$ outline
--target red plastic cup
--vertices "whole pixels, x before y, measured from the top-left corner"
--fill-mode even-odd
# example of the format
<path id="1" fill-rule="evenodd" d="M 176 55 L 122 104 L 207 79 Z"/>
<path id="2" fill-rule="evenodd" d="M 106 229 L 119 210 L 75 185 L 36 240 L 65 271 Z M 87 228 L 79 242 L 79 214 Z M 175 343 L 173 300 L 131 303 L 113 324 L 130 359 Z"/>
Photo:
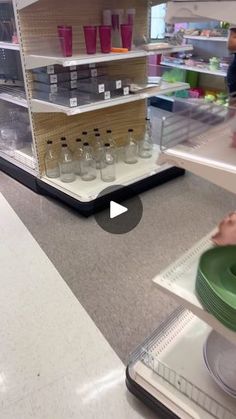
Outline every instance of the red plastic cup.
<path id="1" fill-rule="evenodd" d="M 85 42 L 86 46 L 87 54 L 94 54 L 96 53 L 97 37 L 97 27 L 95 26 L 84 26 L 84 32 Z"/>
<path id="2" fill-rule="evenodd" d="M 127 49 L 130 50 L 132 49 L 132 43 L 133 29 L 133 25 L 129 24 L 122 24 L 121 27 L 121 33 L 122 43 L 122 47 Z"/>
<path id="3" fill-rule="evenodd" d="M 110 53 L 111 51 L 111 32 L 112 26 L 102 25 L 100 26 L 99 27 L 99 34 L 100 38 L 101 52 L 104 53 Z"/>
<path id="4" fill-rule="evenodd" d="M 58 26 L 58 34 L 60 42 L 62 53 L 64 57 L 71 57 L 73 53 L 72 50 L 72 27 L 70 26 L 64 26 L 60 25 L 62 26 Z"/>

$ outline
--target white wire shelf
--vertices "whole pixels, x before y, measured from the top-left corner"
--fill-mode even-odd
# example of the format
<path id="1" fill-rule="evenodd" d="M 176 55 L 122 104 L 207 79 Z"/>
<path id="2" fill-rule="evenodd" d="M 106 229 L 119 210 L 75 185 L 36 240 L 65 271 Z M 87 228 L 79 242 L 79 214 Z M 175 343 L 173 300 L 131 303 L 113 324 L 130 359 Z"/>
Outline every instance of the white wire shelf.
<path id="1" fill-rule="evenodd" d="M 84 182 L 78 176 L 75 182 L 66 184 L 60 181 L 60 179 L 50 179 L 45 176 L 41 179 L 46 183 L 56 188 L 81 202 L 90 202 L 96 199 L 100 192 L 108 186 L 119 185 L 127 186 L 163 171 L 169 168 L 169 165 L 159 166 L 156 163 L 159 154 L 159 150 L 155 149 L 152 158 L 148 159 L 139 159 L 138 163 L 133 165 L 129 165 L 122 162 L 117 163 L 116 174 L 117 178 L 115 182 L 107 184 L 101 181 L 99 171 L 97 171 L 97 179 L 90 182 Z"/>
<path id="2" fill-rule="evenodd" d="M 220 42 L 224 42 L 226 43 L 228 39 L 227 37 L 220 37 L 214 36 L 216 37 L 198 36 L 184 35 L 184 39 L 194 40 L 203 41 L 207 41 Z"/>
<path id="3" fill-rule="evenodd" d="M 36 176 L 36 164 L 35 160 L 33 156 L 30 157 L 24 150 L 16 150 L 11 154 L 13 155 L 8 155 L 10 154 L 1 150 L 0 151 L 0 157 L 4 159 L 23 170 L 35 176 Z"/>
<path id="4" fill-rule="evenodd" d="M 1 100 L 12 103 L 25 108 L 28 108 L 28 104 L 26 98 L 24 90 L 16 87 L 7 86 L 7 87 L 2 86 L 2 88 L 0 85 L 0 100 Z"/>
<path id="5" fill-rule="evenodd" d="M 154 278 L 153 281 L 161 290 L 175 298 L 188 309 L 218 332 L 231 341 L 236 345 L 236 333 L 226 327 L 212 315 L 206 311 L 200 302 L 195 291 L 195 285 L 199 260 L 202 253 L 213 247 L 213 244 L 211 238 L 215 231 L 214 231 L 205 237 L 165 270 Z"/>
<path id="6" fill-rule="evenodd" d="M 177 68 L 189 71 L 193 71 L 205 74 L 207 74 L 215 76 L 226 77 L 227 74 L 226 71 L 219 70 L 211 71 L 210 69 L 206 68 L 202 68 L 195 66 L 190 66 L 178 64 L 171 63 L 163 61 L 162 60 L 161 65 L 162 65 L 170 67 Z"/>
<path id="7" fill-rule="evenodd" d="M 4 49 L 11 50 L 19 51 L 20 50 L 20 46 L 19 44 L 15 44 L 13 43 L 0 41 L 0 49 Z"/>
<path id="8" fill-rule="evenodd" d="M 130 51 L 126 53 L 113 53 L 105 54 L 99 53 L 92 55 L 85 54 L 75 55 L 69 58 L 61 57 L 63 56 L 43 55 L 29 55 L 25 57 L 26 69 L 33 69 L 46 66 L 51 65 L 57 64 L 66 67 L 81 65 L 85 65 L 93 63 L 102 63 L 107 62 L 124 60 L 150 56 L 159 54 L 179 52 L 188 50 L 189 51 L 193 49 L 192 45 L 185 45 L 181 46 L 175 46 L 167 48 L 161 48 L 150 51 L 140 50 L 136 50 Z"/>
<path id="9" fill-rule="evenodd" d="M 208 336 L 211 331 L 210 327 L 186 310 L 179 310 L 172 315 L 170 320 L 162 325 L 147 341 L 143 343 L 135 354 L 129 365 L 129 371 L 132 379 L 178 417 L 182 419 L 197 419 L 201 418 L 208 419 L 235 419 L 236 400 L 232 398 L 225 393 L 214 383 L 203 361 L 203 347 Z"/>
<path id="10" fill-rule="evenodd" d="M 189 84 L 180 82 L 170 83 L 162 82 L 161 86 L 159 86 L 143 90 L 139 93 L 115 98 L 109 100 L 105 100 L 91 103 L 91 104 L 81 106 L 73 108 L 71 108 L 44 101 L 37 99 L 31 99 L 31 108 L 33 112 L 38 113 L 51 113 L 55 112 L 59 113 L 63 113 L 69 116 L 88 112 L 120 105 L 146 99 L 155 96 L 159 93 L 163 94 L 182 90 L 189 89 Z"/>

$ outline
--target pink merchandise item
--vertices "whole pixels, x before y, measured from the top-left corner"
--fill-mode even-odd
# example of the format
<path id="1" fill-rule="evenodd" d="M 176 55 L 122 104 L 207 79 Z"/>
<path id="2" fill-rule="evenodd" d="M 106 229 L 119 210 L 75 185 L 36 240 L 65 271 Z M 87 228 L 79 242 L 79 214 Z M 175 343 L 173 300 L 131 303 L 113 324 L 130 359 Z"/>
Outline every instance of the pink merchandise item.
<path id="1" fill-rule="evenodd" d="M 107 25 L 102 25 L 100 26 L 99 27 L 99 35 L 100 39 L 101 51 L 103 53 L 110 53 L 111 51 L 111 33 L 112 27 Z"/>
<path id="2" fill-rule="evenodd" d="M 58 31 L 59 41 L 60 39 L 61 50 L 64 57 L 71 57 L 73 53 L 72 50 L 72 28 L 71 26 L 67 26 L 61 25 L 57 27 Z"/>
<path id="3" fill-rule="evenodd" d="M 97 37 L 97 27 L 95 26 L 84 26 L 84 33 L 86 48 L 87 54 L 94 54 L 96 53 Z"/>
<path id="4" fill-rule="evenodd" d="M 130 51 L 132 48 L 132 43 L 133 29 L 133 25 L 127 24 L 123 24 L 122 23 L 121 28 L 122 47 L 125 48 L 126 48 Z"/>

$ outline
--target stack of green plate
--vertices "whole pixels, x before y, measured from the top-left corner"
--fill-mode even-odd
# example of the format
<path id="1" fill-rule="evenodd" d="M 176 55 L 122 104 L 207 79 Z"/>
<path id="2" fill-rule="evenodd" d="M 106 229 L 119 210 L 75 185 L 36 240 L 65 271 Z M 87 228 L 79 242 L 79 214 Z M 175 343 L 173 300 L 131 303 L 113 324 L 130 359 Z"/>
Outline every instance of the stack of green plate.
<path id="1" fill-rule="evenodd" d="M 223 247 L 216 247 L 205 252 L 201 257 L 199 264 L 196 283 L 196 291 L 201 302 L 208 312 L 212 314 L 227 327 L 235 331 L 236 331 L 236 246 L 227 246 Z"/>

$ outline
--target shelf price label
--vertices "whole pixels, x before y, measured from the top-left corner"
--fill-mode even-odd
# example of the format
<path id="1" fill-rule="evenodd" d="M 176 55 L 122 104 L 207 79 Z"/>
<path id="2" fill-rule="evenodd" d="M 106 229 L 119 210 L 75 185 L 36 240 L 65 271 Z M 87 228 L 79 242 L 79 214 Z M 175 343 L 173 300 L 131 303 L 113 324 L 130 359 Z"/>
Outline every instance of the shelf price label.
<path id="1" fill-rule="evenodd" d="M 77 107 L 78 106 L 78 102 L 76 96 L 75 98 L 71 98 L 70 101 L 70 107 Z"/>
<path id="2" fill-rule="evenodd" d="M 104 93 L 105 91 L 105 85 L 103 84 L 99 84 L 98 87 L 98 92 L 100 93 Z"/>

